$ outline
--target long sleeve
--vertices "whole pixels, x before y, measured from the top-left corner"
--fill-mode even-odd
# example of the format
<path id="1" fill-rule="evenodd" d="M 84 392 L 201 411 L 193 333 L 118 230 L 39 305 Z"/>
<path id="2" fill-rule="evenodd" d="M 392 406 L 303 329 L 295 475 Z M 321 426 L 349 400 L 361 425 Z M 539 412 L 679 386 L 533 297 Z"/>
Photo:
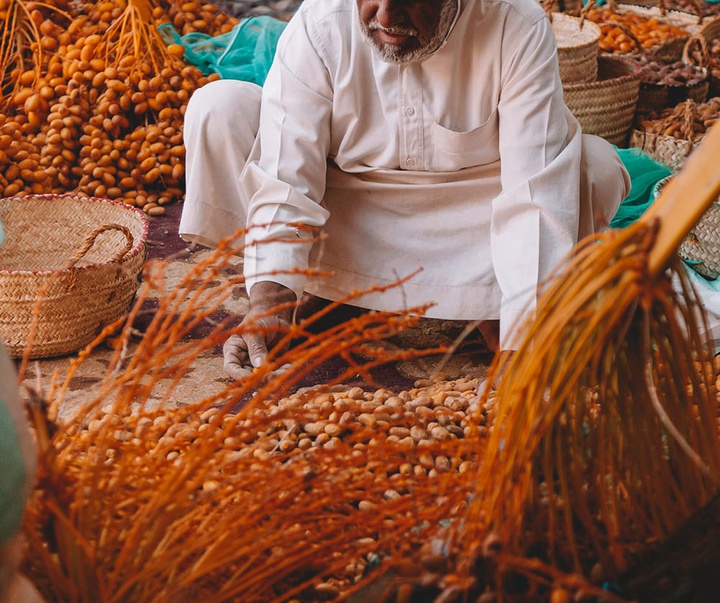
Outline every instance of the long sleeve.
<path id="1" fill-rule="evenodd" d="M 242 185 L 250 199 L 245 269 L 248 287 L 258 280 L 271 280 L 287 286 L 300 296 L 305 280 L 303 272 L 308 266 L 311 232 L 302 227 L 318 228 L 324 226 L 329 214 L 321 205 L 325 189 L 326 165 L 330 142 L 330 118 L 332 107 L 332 92 L 326 67 L 309 37 L 300 15 L 288 25 L 279 42 L 276 58 L 265 82 L 259 128 L 259 158 L 248 163 L 241 178 Z"/>
<path id="2" fill-rule="evenodd" d="M 533 311 L 538 286 L 554 267 L 571 249 L 577 240 L 579 214 L 581 134 L 578 124 L 563 102 L 555 51 L 555 41 L 548 19 L 542 19 L 535 23 L 521 43 L 512 42 L 515 52 L 505 73 L 499 105 L 499 140 L 502 192 L 493 200 L 491 250 L 494 270 L 502 293 L 500 317 L 501 325 L 501 345 L 507 345 L 510 330 L 527 310 Z"/>

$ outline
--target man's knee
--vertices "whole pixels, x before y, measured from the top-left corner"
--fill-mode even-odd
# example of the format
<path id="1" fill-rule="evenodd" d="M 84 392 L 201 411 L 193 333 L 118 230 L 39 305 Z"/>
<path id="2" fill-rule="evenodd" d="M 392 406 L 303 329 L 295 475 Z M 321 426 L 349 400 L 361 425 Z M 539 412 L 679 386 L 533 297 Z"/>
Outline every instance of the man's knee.
<path id="1" fill-rule="evenodd" d="M 240 175 L 255 146 L 259 121 L 261 98 L 261 88 L 255 84 L 234 80 L 219 80 L 210 83 L 195 91 L 188 105 L 184 122 L 184 140 L 186 148 L 186 195 L 179 227 L 179 234 L 185 241 L 213 247 L 245 225 L 247 214 L 247 199 L 240 187 Z M 237 246 L 243 245 L 238 239 Z"/>
<path id="2" fill-rule="evenodd" d="M 186 138 L 191 138 L 197 130 L 233 133 L 248 138 L 254 138 L 257 132 L 259 120 L 262 88 L 254 83 L 235 80 L 215 80 L 196 90 L 188 103 L 184 118 Z"/>
<path id="3" fill-rule="evenodd" d="M 631 182 L 629 175 L 618 154 L 610 143 L 598 136 L 583 134 L 582 141 L 582 154 L 581 197 L 583 207 L 588 208 L 584 222 L 581 226 L 581 236 L 600 230 L 607 226 L 614 216 L 620 204 L 630 192 Z"/>

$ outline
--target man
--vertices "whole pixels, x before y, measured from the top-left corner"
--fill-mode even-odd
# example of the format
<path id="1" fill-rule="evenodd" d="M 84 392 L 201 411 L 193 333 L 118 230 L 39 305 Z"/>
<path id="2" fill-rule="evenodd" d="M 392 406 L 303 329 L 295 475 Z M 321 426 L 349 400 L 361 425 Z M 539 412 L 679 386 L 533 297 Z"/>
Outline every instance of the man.
<path id="1" fill-rule="evenodd" d="M 350 292 L 386 284 L 422 269 L 401 287 L 361 297 L 352 303 L 364 308 L 390 310 L 433 303 L 426 317 L 477 321 L 491 348 L 508 348 L 510 328 L 533 306 L 538 285 L 580 238 L 607 224 L 629 189 L 629 178 L 612 147 L 600 138 L 584 135 L 563 102 L 555 39 L 544 11 L 534 0 L 306 0 L 281 35 L 274 61 L 262 90 L 242 82 L 218 81 L 195 92 L 186 113 L 187 195 L 179 232 L 187 240 L 212 245 L 248 222 L 244 267 L 251 300 L 246 322 L 262 317 L 267 328 L 291 322 L 292 310 L 270 313 L 272 306 L 309 294 L 334 301 Z M 231 337 L 225 347 L 226 371 L 240 377 L 244 354 L 258 367 L 274 342 L 257 333 Z M 297 224 L 324 231 L 326 237 L 314 243 L 306 242 Z M 332 272 L 331 278 L 305 278 L 307 267 Z"/>

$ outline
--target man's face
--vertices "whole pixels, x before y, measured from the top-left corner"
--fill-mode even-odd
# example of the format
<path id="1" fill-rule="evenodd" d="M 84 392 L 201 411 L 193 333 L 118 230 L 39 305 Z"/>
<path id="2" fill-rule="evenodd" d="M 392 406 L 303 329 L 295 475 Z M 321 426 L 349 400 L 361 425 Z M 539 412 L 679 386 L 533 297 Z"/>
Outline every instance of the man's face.
<path id="1" fill-rule="evenodd" d="M 358 8 L 361 28 L 367 40 L 383 60 L 394 63 L 405 63 L 422 59 L 431 54 L 442 44 L 451 26 L 457 11 L 457 0 L 356 0 Z"/>

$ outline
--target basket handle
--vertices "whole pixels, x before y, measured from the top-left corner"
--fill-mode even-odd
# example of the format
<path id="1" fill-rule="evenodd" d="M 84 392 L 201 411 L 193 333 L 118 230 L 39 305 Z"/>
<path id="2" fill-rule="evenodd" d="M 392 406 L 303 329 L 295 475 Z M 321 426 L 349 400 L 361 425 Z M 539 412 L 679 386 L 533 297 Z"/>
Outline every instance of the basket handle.
<path id="1" fill-rule="evenodd" d="M 642 54 L 644 49 L 641 42 L 639 40 L 629 27 L 622 23 L 613 21 L 608 21 L 601 24 L 600 23 L 601 31 L 604 27 L 606 29 L 610 28 L 615 29 L 615 28 L 621 30 L 624 34 L 628 36 L 636 47 L 638 53 Z"/>
<path id="2" fill-rule="evenodd" d="M 596 5 L 596 0 L 588 0 L 586 4 L 581 8 L 579 15 L 579 27 L 582 31 L 588 12 Z M 550 22 L 552 23 L 553 19 L 553 9 L 554 0 L 544 0 L 542 4 L 543 8 L 547 15 Z"/>
<path id="3" fill-rule="evenodd" d="M 702 0 L 689 0 L 689 3 L 696 13 L 697 19 L 697 25 L 701 25 L 704 19 L 702 3 Z M 690 13 L 690 10 L 685 11 Z"/>
<path id="4" fill-rule="evenodd" d="M 700 61 L 696 64 L 702 68 L 706 68 L 709 60 L 709 49 L 705 37 L 700 34 L 693 34 L 686 42 L 683 49 L 682 60 L 684 64 L 694 64 L 693 60 L 690 55 L 693 45 L 697 44 L 700 51 Z"/>
<path id="5" fill-rule="evenodd" d="M 111 263 L 119 262 L 133 247 L 134 243 L 134 238 L 131 232 L 127 227 L 115 223 L 111 223 L 96 228 L 87 236 L 82 246 L 68 264 L 67 269 L 72 268 L 90 250 L 101 233 L 112 230 L 118 231 L 125 235 L 126 239 L 126 244 L 123 249 L 116 253 L 110 260 Z"/>
<path id="6" fill-rule="evenodd" d="M 683 133 L 688 142 L 688 153 L 693 145 L 693 135 L 694 131 L 693 129 L 695 116 L 694 114 L 695 104 L 694 100 L 688 98 L 685 102 L 683 128 Z"/>
<path id="7" fill-rule="evenodd" d="M 550 22 L 552 23 L 553 18 L 552 14 L 553 12 L 552 8 L 554 3 L 554 0 L 543 0 L 542 5 L 543 8 Z"/>
<path id="8" fill-rule="evenodd" d="M 591 9 L 595 7 L 596 3 L 596 0 L 588 0 L 585 5 L 581 9 L 579 15 L 580 21 L 579 26 L 581 30 L 584 25 L 587 15 Z"/>
<path id="9" fill-rule="evenodd" d="M 606 7 L 609 12 L 617 14 L 619 9 L 618 5 L 616 1 L 617 0 L 607 0 Z"/>

